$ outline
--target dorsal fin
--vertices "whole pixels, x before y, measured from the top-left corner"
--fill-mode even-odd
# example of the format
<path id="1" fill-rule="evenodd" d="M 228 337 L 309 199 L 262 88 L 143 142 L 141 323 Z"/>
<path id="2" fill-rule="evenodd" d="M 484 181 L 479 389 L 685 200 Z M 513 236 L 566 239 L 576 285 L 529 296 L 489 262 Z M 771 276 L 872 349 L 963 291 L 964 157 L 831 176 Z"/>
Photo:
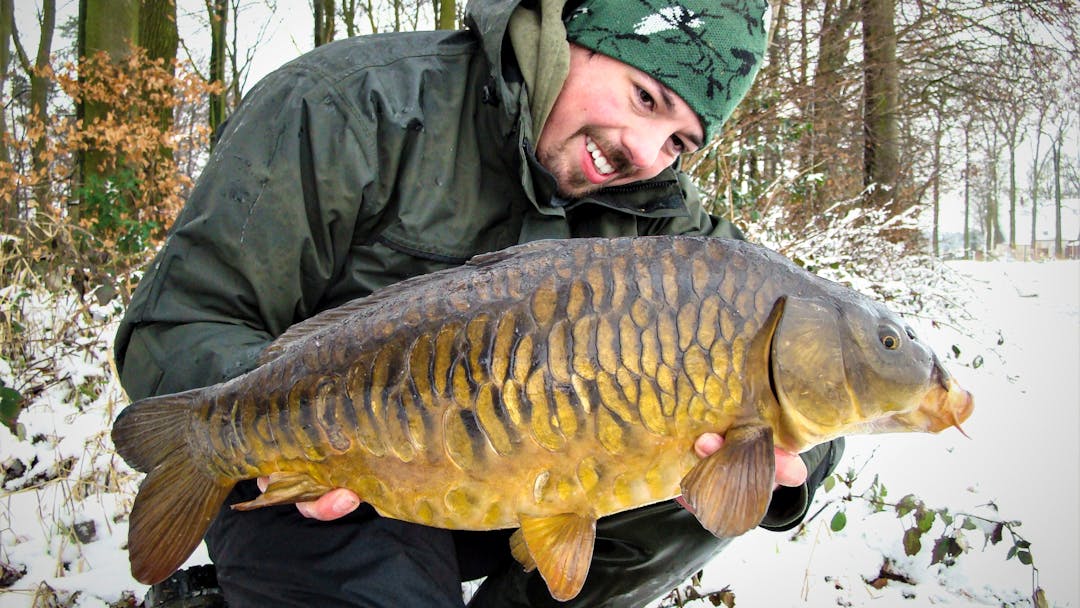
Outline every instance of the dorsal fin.
<path id="1" fill-rule="evenodd" d="M 263 365 L 275 359 L 292 346 L 316 334 L 329 327 L 338 325 L 354 315 L 360 314 L 374 303 L 369 296 L 350 301 L 340 306 L 324 311 L 291 326 L 277 338 L 261 353 L 258 364 Z"/>
<path id="2" fill-rule="evenodd" d="M 546 252 L 553 250 L 565 250 L 568 246 L 568 241 L 564 239 L 546 239 L 516 245 L 504 249 L 476 255 L 469 259 L 466 264 L 475 267 L 487 267 L 509 259 Z"/>
<path id="3" fill-rule="evenodd" d="M 367 296 L 355 299 L 335 308 L 329 309 L 291 326 L 263 351 L 258 361 L 259 366 L 275 359 L 292 346 L 305 340 L 330 327 L 338 325 L 355 316 L 369 314 L 385 301 L 397 297 L 404 292 L 421 289 L 432 283 L 460 280 L 458 275 L 469 274 L 507 260 L 523 256 L 546 252 L 551 249 L 566 248 L 566 241 L 544 240 L 517 245 L 506 249 L 475 255 L 464 265 L 409 278 L 379 289 Z"/>

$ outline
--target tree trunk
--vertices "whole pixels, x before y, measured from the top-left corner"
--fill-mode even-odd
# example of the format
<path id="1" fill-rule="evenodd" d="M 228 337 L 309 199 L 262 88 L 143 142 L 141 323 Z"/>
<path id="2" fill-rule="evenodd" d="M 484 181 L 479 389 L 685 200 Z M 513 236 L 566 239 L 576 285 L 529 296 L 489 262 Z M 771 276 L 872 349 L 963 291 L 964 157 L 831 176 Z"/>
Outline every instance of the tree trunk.
<path id="1" fill-rule="evenodd" d="M 1017 200 L 1016 177 L 1016 147 L 1010 143 L 1008 152 L 1009 156 L 1009 219 L 1008 244 L 1010 251 L 1015 250 L 1016 242 L 1016 204 Z"/>
<path id="2" fill-rule="evenodd" d="M 1054 249 L 1054 257 L 1060 259 L 1064 254 L 1062 234 L 1062 201 L 1061 178 L 1061 163 L 1062 145 L 1066 134 L 1064 128 L 1059 128 L 1056 139 L 1052 143 L 1052 154 L 1054 177 L 1055 230 Z"/>
<path id="3" fill-rule="evenodd" d="M 11 162 L 11 156 L 7 142 L 7 137 L 9 130 L 6 118 L 7 114 L 5 110 L 8 106 L 9 101 L 5 94 L 7 90 L 7 76 L 10 63 L 10 42 L 14 33 L 14 13 L 13 0 L 0 0 L 0 163 L 7 164 Z M 18 231 L 17 221 L 19 214 L 19 199 L 13 191 L 0 205 L 0 233 L 9 234 L 14 234 Z"/>
<path id="4" fill-rule="evenodd" d="M 1035 145 L 1033 153 L 1030 188 L 1031 206 L 1031 223 L 1030 242 L 1033 255 L 1037 257 L 1038 252 L 1037 247 L 1037 225 L 1039 185 L 1041 175 L 1040 150 L 1043 132 L 1042 131 L 1046 114 L 1045 105 L 1039 108 L 1035 132 Z"/>
<path id="5" fill-rule="evenodd" d="M 373 0 L 365 0 L 365 12 L 368 18 L 369 25 L 373 33 L 376 33 L 380 31 L 378 20 L 376 18 L 375 9 Z"/>
<path id="6" fill-rule="evenodd" d="M 128 57 L 132 46 L 137 43 L 138 37 L 140 4 L 139 0 L 81 0 L 80 27 L 81 39 L 79 43 L 80 57 L 89 57 L 104 51 L 112 61 L 118 62 Z M 102 165 L 109 157 L 104 151 L 90 150 L 82 152 L 79 175 L 81 184 L 88 184 L 95 176 L 106 177 L 108 169 Z M 122 113 L 125 109 L 93 101 L 82 101 L 81 117 L 84 125 L 91 125 L 111 113 Z M 86 75 L 80 73 L 80 82 Z"/>
<path id="7" fill-rule="evenodd" d="M 842 162 L 836 162 L 843 158 L 848 129 L 845 117 L 848 113 L 843 99 L 844 84 L 843 73 L 852 39 L 848 34 L 849 28 L 857 12 L 857 5 L 849 0 L 826 0 L 823 8 L 819 47 L 819 56 L 813 77 L 811 108 L 812 132 L 810 158 L 814 164 L 803 168 L 809 171 L 831 173 L 832 179 L 823 179 L 810 198 L 810 215 L 814 214 L 831 200 L 836 200 L 850 196 L 850 192 L 837 191 L 838 175 Z M 833 165 L 826 170 L 824 164 Z"/>
<path id="8" fill-rule="evenodd" d="M 220 91 L 209 95 L 208 122 L 212 134 L 216 134 L 218 129 L 224 121 L 227 113 L 227 95 L 225 87 L 226 47 L 226 34 L 228 22 L 228 0 L 205 0 L 210 22 L 211 44 L 211 51 L 209 69 L 209 82 L 220 84 Z M 211 135 L 211 149 L 213 148 L 216 137 Z"/>
<path id="9" fill-rule="evenodd" d="M 758 77 L 764 91 L 775 91 L 780 89 L 779 76 L 781 57 L 786 56 L 789 51 L 786 41 L 782 41 L 775 37 L 776 32 L 786 28 L 787 13 L 784 8 L 784 2 L 775 3 L 770 7 L 773 17 L 768 46 L 769 60 Z M 782 160 L 779 146 L 766 146 L 763 170 L 763 178 L 771 183 L 776 178 L 780 171 Z M 774 114 L 763 128 L 768 131 L 765 136 L 767 141 L 772 142 L 780 141 L 782 137 L 781 127 Z"/>
<path id="10" fill-rule="evenodd" d="M 895 0 L 862 0 L 864 63 L 864 185 L 875 185 L 868 199 L 875 206 L 887 205 L 897 212 L 901 210 L 895 192 L 899 176 L 898 99 L 898 64 L 896 54 L 896 36 L 894 24 Z"/>
<path id="11" fill-rule="evenodd" d="M 1002 132 L 1006 139 L 1008 149 L 1009 177 L 1009 220 L 1008 243 L 1011 250 L 1016 248 L 1016 211 L 1017 195 L 1016 158 L 1017 150 L 1023 138 L 1020 126 L 1026 107 L 1023 101 L 1017 100 L 1015 104 L 1005 108 L 1001 121 Z"/>
<path id="12" fill-rule="evenodd" d="M 31 123 L 40 129 L 40 134 L 31 144 L 31 164 L 34 177 L 33 195 L 41 208 L 47 205 L 51 198 L 51 178 L 46 151 L 48 138 L 44 127 L 49 124 L 48 102 L 49 96 L 50 80 L 43 74 L 50 64 L 52 39 L 55 29 L 56 7 L 55 0 L 45 0 L 42 6 L 37 53 L 32 64 L 14 35 L 10 38 L 16 47 L 22 67 L 30 82 L 30 109 Z M 11 33 L 15 33 L 14 21 Z"/>
<path id="13" fill-rule="evenodd" d="M 964 131 L 964 208 L 963 234 L 964 244 L 964 259 L 970 259 L 972 246 L 971 235 L 971 185 L 973 173 L 973 169 L 971 160 L 972 152 L 972 148 L 970 138 L 970 133 L 973 121 L 969 120 L 966 125 Z"/>
<path id="14" fill-rule="evenodd" d="M 167 70 L 176 59 L 179 40 L 177 22 L 177 10 L 175 0 L 141 0 L 141 6 L 138 13 L 138 45 L 147 51 L 147 55 L 151 60 L 162 59 Z"/>
<path id="15" fill-rule="evenodd" d="M 346 35 L 349 37 L 357 36 L 358 30 L 356 24 L 357 0 L 342 0 L 341 14 L 344 25 L 346 29 Z"/>
<path id="16" fill-rule="evenodd" d="M 938 108 L 938 114 L 935 126 L 932 163 L 932 203 L 933 207 L 932 234 L 932 250 L 935 257 L 940 256 L 940 177 L 942 169 L 941 164 L 941 146 L 943 135 L 943 120 L 940 114 L 942 110 Z"/>
<path id="17" fill-rule="evenodd" d="M 313 38 L 315 47 L 319 47 L 334 40 L 335 32 L 335 4 L 334 0 L 312 0 L 313 5 L 314 27 L 314 33 Z"/>
<path id="18" fill-rule="evenodd" d="M 987 185 L 985 203 L 985 215 L 983 225 L 985 231 L 984 236 L 984 248 L 987 255 L 992 255 L 997 244 L 1001 242 L 998 217 L 999 206 L 998 201 L 998 166 L 1000 161 L 999 142 L 999 131 L 995 128 L 989 126 L 985 143 L 987 158 L 986 164 L 988 168 Z"/>
<path id="19" fill-rule="evenodd" d="M 7 76 L 10 63 L 10 41 L 14 33 L 14 13 L 13 0 L 0 0 L 0 95 L 7 91 Z M 9 132 L 6 120 L 6 112 L 2 109 L 7 107 L 8 100 L 0 97 L 0 162 L 6 163 L 11 161 L 6 138 L 1 137 Z M 0 226 L 0 230 L 7 230 L 7 210 L 6 207 L 3 211 L 5 220 Z"/>
<path id="20" fill-rule="evenodd" d="M 139 25 L 138 36 L 139 46 L 146 50 L 148 58 L 152 61 L 160 60 L 163 68 L 171 75 L 175 75 L 175 64 L 179 40 L 175 0 L 142 0 L 139 12 Z M 174 118 L 172 108 L 165 105 L 159 105 L 155 122 L 161 133 L 169 133 L 172 129 Z M 159 145 L 159 157 L 168 163 L 173 157 L 171 147 Z M 154 105 L 152 100 L 148 100 L 148 108 Z"/>
<path id="21" fill-rule="evenodd" d="M 438 17 L 436 29 L 445 30 L 451 30 L 456 29 L 457 25 L 456 3 L 455 0 L 440 0 Z"/>

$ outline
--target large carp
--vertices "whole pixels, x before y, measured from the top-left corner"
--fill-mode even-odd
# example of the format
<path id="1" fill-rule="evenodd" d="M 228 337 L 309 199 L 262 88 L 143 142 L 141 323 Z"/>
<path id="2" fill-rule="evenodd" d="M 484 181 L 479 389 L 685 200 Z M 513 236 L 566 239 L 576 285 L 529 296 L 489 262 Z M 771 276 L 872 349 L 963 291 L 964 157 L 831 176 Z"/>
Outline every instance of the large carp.
<path id="1" fill-rule="evenodd" d="M 736 536 L 758 525 L 766 511 L 774 479 L 774 446 L 796 453 L 842 435 L 896 431 L 939 431 L 967 419 L 973 402 L 899 316 L 854 291 L 812 275 L 772 251 L 739 241 L 687 236 L 540 241 L 477 257 L 462 267 L 413 278 L 293 326 L 266 350 L 259 368 L 212 387 L 137 401 L 124 410 L 114 424 L 116 450 L 135 468 L 146 473 L 132 509 L 128 544 L 133 575 L 147 584 L 164 579 L 189 557 L 235 482 L 278 472 L 261 498 L 233 507 L 245 509 L 312 499 L 336 487 L 350 488 L 385 516 L 439 527 L 476 530 L 520 528 L 511 541 L 513 553 L 525 566 L 538 568 L 554 598 L 565 600 L 577 595 L 589 570 L 597 518 L 683 494 L 704 526 L 719 537 Z M 704 460 L 695 455 L 694 440 L 705 431 L 725 434 L 724 447 Z"/>

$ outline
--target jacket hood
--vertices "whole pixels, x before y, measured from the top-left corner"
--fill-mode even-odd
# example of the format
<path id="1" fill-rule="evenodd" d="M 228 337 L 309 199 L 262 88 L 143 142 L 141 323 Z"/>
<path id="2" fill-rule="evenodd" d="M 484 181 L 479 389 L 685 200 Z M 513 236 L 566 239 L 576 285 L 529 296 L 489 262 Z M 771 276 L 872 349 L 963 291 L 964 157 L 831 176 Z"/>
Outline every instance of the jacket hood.
<path id="1" fill-rule="evenodd" d="M 523 97 L 520 87 L 510 87 L 506 80 L 504 68 L 505 67 L 504 45 L 508 44 L 508 28 L 511 14 L 523 0 L 469 0 L 466 7 L 465 20 L 467 27 L 479 37 L 483 51 L 490 65 L 491 72 L 489 76 L 497 85 L 499 99 L 505 103 L 518 104 Z M 517 109 L 511 107 L 511 112 Z"/>
<path id="2" fill-rule="evenodd" d="M 469 26 L 480 38 L 483 50 L 491 66 L 490 78 L 499 86 L 499 97 L 513 105 L 507 110 L 513 112 L 523 108 L 524 125 L 531 140 L 535 141 L 560 91 L 569 71 L 569 46 L 562 17 L 567 0 L 472 0 L 466 9 Z M 526 85 L 528 95 L 521 95 L 519 84 L 523 80 Z"/>

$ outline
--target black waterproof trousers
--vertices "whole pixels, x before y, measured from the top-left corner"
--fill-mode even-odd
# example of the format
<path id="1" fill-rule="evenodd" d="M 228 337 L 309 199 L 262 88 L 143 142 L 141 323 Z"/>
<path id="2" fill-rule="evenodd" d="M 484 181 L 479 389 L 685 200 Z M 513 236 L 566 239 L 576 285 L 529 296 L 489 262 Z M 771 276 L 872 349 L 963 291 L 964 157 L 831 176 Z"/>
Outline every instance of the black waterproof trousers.
<path id="1" fill-rule="evenodd" d="M 230 608 L 303 607 L 426 608 L 463 606 L 461 582 L 487 576 L 468 604 L 470 608 L 501 608 L 557 606 L 634 608 L 662 596 L 702 567 L 731 540 L 716 538 L 702 528 L 693 515 L 671 500 L 599 520 L 594 558 L 583 591 L 568 604 L 552 600 L 538 572 L 525 573 L 509 553 L 510 530 L 487 532 L 452 532 L 380 517 L 366 504 L 352 514 L 332 523 L 304 519 L 292 505 L 238 513 L 225 508 L 215 521 L 206 538 L 220 584 Z M 239 483 L 226 504 L 253 498 L 259 493 L 253 481 Z"/>

